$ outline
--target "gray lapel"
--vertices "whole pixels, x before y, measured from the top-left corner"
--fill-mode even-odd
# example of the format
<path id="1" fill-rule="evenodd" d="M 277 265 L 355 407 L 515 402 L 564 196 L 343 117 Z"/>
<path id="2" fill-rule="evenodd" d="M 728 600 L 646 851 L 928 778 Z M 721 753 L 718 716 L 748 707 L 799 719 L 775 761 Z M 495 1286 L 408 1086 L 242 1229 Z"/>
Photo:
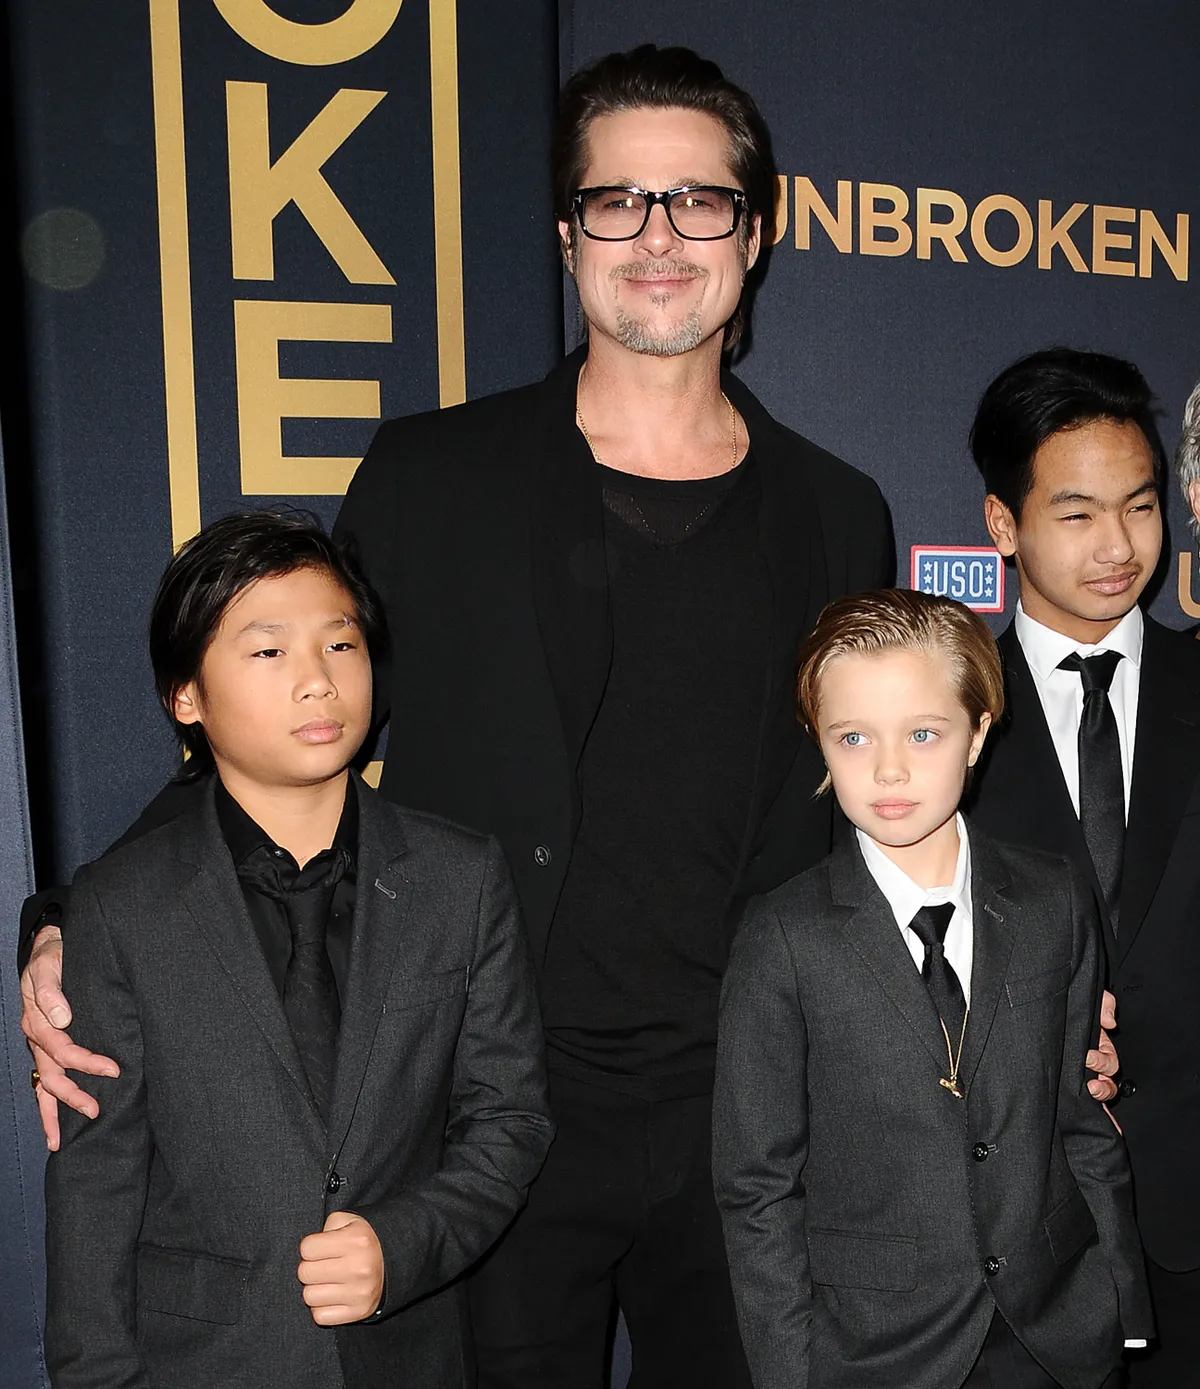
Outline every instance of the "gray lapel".
<path id="1" fill-rule="evenodd" d="M 978 1066 L 992 1028 L 1014 945 L 1017 907 L 1002 894 L 1011 880 L 993 843 L 979 831 L 970 831 L 971 864 L 971 888 L 973 923 L 973 961 L 971 975 L 971 1001 L 960 1069 L 962 1089 L 967 1090 Z"/>
<path id="2" fill-rule="evenodd" d="M 901 934 L 889 905 L 864 863 L 851 831 L 840 839 L 829 862 L 831 892 L 835 903 L 854 910 L 839 926 L 851 944 L 870 969 L 886 995 L 920 1038 L 938 1067 L 938 1075 L 947 1075 L 947 1050 L 938 1017 L 924 983 Z"/>
<path id="3" fill-rule="evenodd" d="M 339 1152 L 353 1119 L 397 955 L 404 935 L 413 884 L 402 872 L 407 851 L 396 813 L 356 777 L 359 811 L 359 841 L 357 858 L 355 905 L 349 975 L 339 1037 L 329 1124 L 329 1152 Z"/>
<path id="4" fill-rule="evenodd" d="M 256 934 L 217 817 L 214 800 L 215 776 L 195 813 L 179 817 L 180 857 L 195 866 L 195 875 L 182 887 L 181 898 L 229 979 L 233 994 L 239 998 L 302 1098 L 319 1149 L 325 1146 L 324 1126 L 312 1100 L 305 1072 Z"/>

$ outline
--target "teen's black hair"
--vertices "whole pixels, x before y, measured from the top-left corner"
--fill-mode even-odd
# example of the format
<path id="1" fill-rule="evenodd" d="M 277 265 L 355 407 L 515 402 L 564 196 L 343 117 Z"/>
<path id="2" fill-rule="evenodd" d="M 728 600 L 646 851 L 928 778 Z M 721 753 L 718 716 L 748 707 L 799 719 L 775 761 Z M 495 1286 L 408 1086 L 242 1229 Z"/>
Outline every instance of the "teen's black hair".
<path id="1" fill-rule="evenodd" d="M 1009 366 L 989 385 L 980 402 L 970 433 L 970 448 L 989 493 L 996 495 L 1019 521 L 1022 506 L 1033 485 L 1033 459 L 1038 449 L 1054 434 L 1103 419 L 1138 424 L 1153 453 L 1156 481 L 1161 489 L 1165 466 L 1165 454 L 1153 412 L 1154 396 L 1136 365 L 1112 356 L 1060 347 L 1029 354 Z"/>
<path id="2" fill-rule="evenodd" d="M 213 759 L 202 725 L 177 723 L 172 714 L 175 693 L 200 675 L 203 659 L 229 605 L 255 581 L 308 569 L 322 570 L 344 587 L 351 598 L 357 622 L 371 656 L 377 660 L 385 654 L 386 631 L 381 602 L 363 576 L 353 554 L 326 534 L 315 516 L 301 511 L 263 511 L 229 515 L 208 525 L 180 548 L 165 570 L 154 597 L 149 622 L 149 648 L 157 692 L 187 756 L 178 778 L 191 780 L 213 769 Z"/>

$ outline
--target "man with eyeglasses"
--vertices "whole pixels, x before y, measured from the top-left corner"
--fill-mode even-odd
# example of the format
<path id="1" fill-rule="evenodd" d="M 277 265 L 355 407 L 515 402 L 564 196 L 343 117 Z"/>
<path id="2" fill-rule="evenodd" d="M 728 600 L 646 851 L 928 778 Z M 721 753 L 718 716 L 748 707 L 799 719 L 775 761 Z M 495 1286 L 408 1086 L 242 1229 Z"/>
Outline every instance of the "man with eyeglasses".
<path id="1" fill-rule="evenodd" d="M 384 423 L 351 485 L 337 528 L 355 543 L 386 605 L 392 643 L 389 741 L 380 790 L 390 799 L 496 834 L 513 870 L 539 975 L 558 1135 L 526 1208 L 471 1281 L 471 1307 L 482 1389 L 600 1389 L 617 1303 L 633 1340 L 634 1384 L 652 1389 L 748 1386 L 710 1177 L 710 1108 L 719 988 L 741 903 L 821 859 L 830 849 L 831 806 L 813 795 L 822 775 L 819 754 L 802 738 L 794 714 L 795 653 L 823 605 L 838 595 L 887 583 L 894 563 L 886 510 L 874 482 L 777 423 L 721 363 L 744 329 L 743 285 L 773 227 L 777 183 L 767 128 L 750 98 L 690 50 L 645 48 L 604 58 L 565 84 L 551 160 L 562 255 L 578 289 L 588 340 L 542 383 L 437 413 Z M 66 1045 L 32 1002 L 26 1008 L 46 1094 L 78 1099 L 50 1056 Z M 58 966 L 52 933 L 39 942 L 39 979 Z M 56 989 L 42 999 L 47 1014 L 63 1002 Z"/>

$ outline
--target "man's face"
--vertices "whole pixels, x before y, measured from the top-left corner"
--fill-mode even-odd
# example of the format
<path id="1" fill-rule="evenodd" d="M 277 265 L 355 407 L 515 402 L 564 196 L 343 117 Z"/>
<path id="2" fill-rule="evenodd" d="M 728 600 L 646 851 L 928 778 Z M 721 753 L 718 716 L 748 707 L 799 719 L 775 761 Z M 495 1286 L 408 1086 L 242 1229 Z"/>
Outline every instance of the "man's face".
<path id="1" fill-rule="evenodd" d="M 201 723 L 222 776 L 232 791 L 239 781 L 261 788 L 311 785 L 328 780 L 346 767 L 367 734 L 371 708 L 371 668 L 365 642 L 356 621 L 351 596 L 327 571 L 303 568 L 290 574 L 265 578 L 250 585 L 227 607 L 202 662 L 201 677 L 176 692 L 173 713 L 181 723 Z"/>
<path id="2" fill-rule="evenodd" d="M 917 880 L 924 880 L 918 864 L 936 859 L 939 851 L 958 842 L 953 823 L 969 767 L 977 761 L 991 719 L 985 713 L 977 729 L 957 696 L 948 662 L 942 654 L 903 649 L 871 654 L 848 653 L 833 660 L 820 678 L 818 737 L 837 799 L 846 816 Z"/>
<path id="3" fill-rule="evenodd" d="M 759 250 L 759 218 L 754 218 L 747 239 L 741 226 L 733 236 L 713 242 L 681 239 L 671 227 L 663 207 L 655 206 L 643 231 L 634 240 L 615 242 L 593 240 L 565 221 L 557 225 L 566 250 L 592 340 L 601 335 L 634 352 L 668 357 L 688 352 L 720 334 L 737 307 L 746 270 L 753 265 Z M 586 135 L 589 158 L 582 186 L 634 186 L 653 191 L 697 184 L 738 187 L 728 161 L 728 136 L 720 122 L 705 113 L 676 108 L 640 108 L 594 118 Z"/>
<path id="4" fill-rule="evenodd" d="M 1082 644 L 1096 644 L 1134 607 L 1158 563 L 1162 541 L 1162 524 L 1151 448 L 1138 424 L 1102 419 L 1052 435 L 1038 450 L 1033 459 L 1033 485 L 1017 520 L 999 499 L 989 494 L 984 507 L 988 528 L 1001 554 L 1016 557 L 1022 606 L 1030 617 Z"/>

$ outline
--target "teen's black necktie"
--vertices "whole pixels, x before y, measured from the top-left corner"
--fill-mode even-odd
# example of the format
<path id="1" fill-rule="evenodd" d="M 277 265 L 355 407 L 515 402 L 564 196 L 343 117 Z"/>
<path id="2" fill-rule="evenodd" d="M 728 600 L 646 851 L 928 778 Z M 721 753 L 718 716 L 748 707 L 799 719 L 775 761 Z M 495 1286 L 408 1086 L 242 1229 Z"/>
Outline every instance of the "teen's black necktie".
<path id="1" fill-rule="evenodd" d="M 1083 707 L 1078 736 L 1079 785 L 1079 818 L 1092 862 L 1106 902 L 1114 932 L 1117 924 L 1125 832 L 1125 791 L 1118 728 L 1108 693 L 1121 653 L 1110 651 L 1084 658 L 1075 652 L 1060 662 L 1059 668 L 1079 672 L 1083 689 Z"/>
<path id="2" fill-rule="evenodd" d="M 957 1045 L 962 1032 L 967 1006 L 960 980 L 945 955 L 944 940 L 955 909 L 952 903 L 921 907 L 910 923 L 910 928 L 924 944 L 925 951 L 921 974 L 931 998 L 953 1044 Z"/>
<path id="3" fill-rule="evenodd" d="M 265 846 L 238 866 L 239 879 L 283 905 L 291 937 L 291 953 L 284 977 L 282 1003 L 317 1109 L 327 1118 L 341 1012 L 338 992 L 326 945 L 327 927 L 335 888 L 348 869 L 348 856 L 339 848 L 323 852 L 298 869 L 289 858 L 277 858 Z"/>

